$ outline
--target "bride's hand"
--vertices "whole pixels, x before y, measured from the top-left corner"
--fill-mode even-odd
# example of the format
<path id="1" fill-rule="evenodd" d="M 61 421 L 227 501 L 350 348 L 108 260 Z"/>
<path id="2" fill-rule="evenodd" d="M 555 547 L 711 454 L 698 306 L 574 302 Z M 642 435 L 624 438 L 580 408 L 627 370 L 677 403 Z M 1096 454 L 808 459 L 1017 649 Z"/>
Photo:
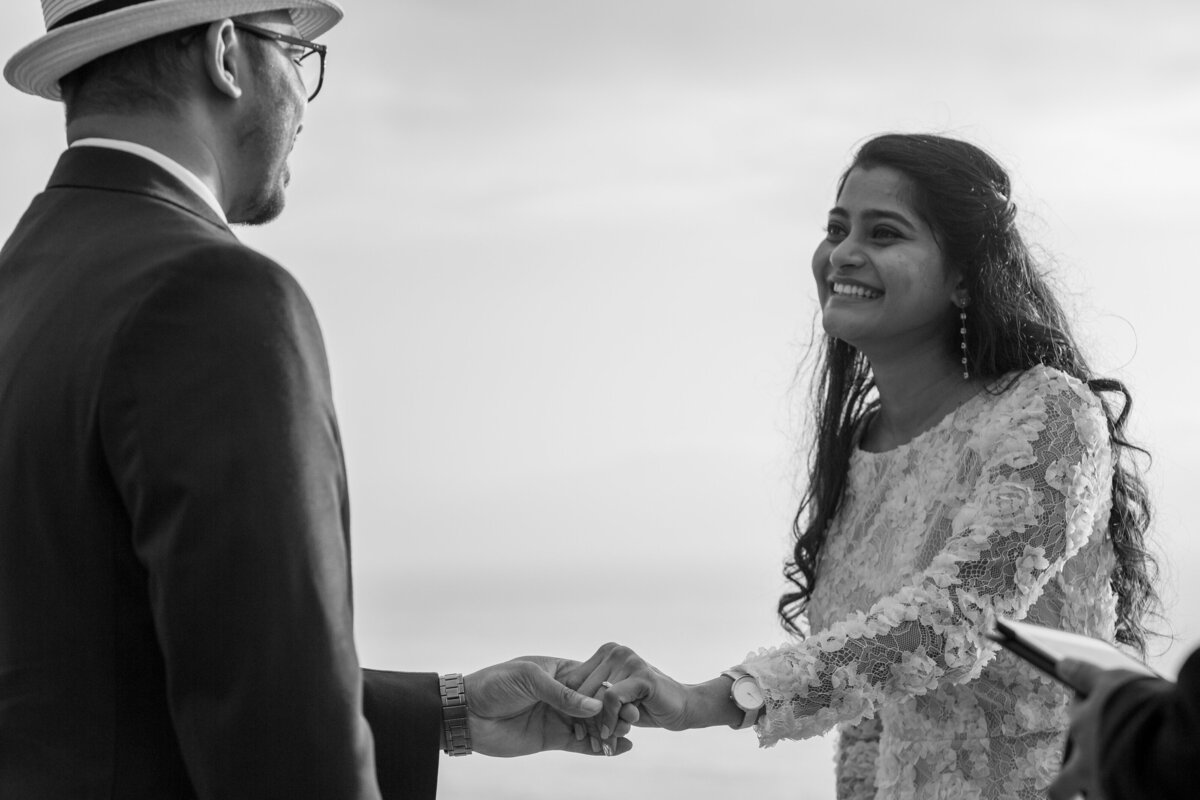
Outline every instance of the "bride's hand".
<path id="1" fill-rule="evenodd" d="M 675 731 L 720 724 L 737 724 L 743 716 L 729 697 L 730 680 L 721 676 L 704 684 L 684 685 L 658 670 L 628 647 L 610 643 L 603 646 L 588 660 L 573 670 L 573 676 L 586 675 L 576 689 L 582 694 L 600 698 L 605 706 L 597 718 L 601 739 L 610 742 L 615 727 L 622 721 L 645 727 L 657 727 Z"/>
<path id="2" fill-rule="evenodd" d="M 609 642 L 600 648 L 594 656 L 579 667 L 579 671 L 589 670 L 588 675 L 578 689 L 582 695 L 598 697 L 603 700 L 619 687 L 623 702 L 618 705 L 633 705 L 638 715 L 630 722 L 645 727 L 658 727 L 670 730 L 682 730 L 688 727 L 686 723 L 687 688 L 655 668 L 628 647 Z M 617 705 L 610 700 L 605 703 L 607 712 L 609 705 Z M 601 712 L 602 723 L 606 713 Z"/>

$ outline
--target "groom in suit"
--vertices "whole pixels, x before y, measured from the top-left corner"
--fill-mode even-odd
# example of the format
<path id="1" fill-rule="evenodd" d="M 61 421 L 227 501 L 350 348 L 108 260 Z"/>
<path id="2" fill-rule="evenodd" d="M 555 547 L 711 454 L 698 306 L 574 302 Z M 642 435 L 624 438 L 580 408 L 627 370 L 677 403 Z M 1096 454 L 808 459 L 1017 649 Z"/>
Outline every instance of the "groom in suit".
<path id="1" fill-rule="evenodd" d="M 342 17 L 331 0 L 42 0 L 48 32 L 11 59 L 4 76 L 20 90 L 65 102 L 69 147 L 0 252 L 0 798 L 433 798 L 440 748 L 452 754 L 519 755 L 547 749 L 593 752 L 571 732 L 576 719 L 594 715 L 600 706 L 557 680 L 575 663 L 548 658 L 519 659 L 462 676 L 360 670 L 352 637 L 348 491 L 322 338 L 307 298 L 286 270 L 237 241 L 228 224 L 267 222 L 282 211 L 291 148 L 324 77 L 324 48 L 312 41 Z"/>

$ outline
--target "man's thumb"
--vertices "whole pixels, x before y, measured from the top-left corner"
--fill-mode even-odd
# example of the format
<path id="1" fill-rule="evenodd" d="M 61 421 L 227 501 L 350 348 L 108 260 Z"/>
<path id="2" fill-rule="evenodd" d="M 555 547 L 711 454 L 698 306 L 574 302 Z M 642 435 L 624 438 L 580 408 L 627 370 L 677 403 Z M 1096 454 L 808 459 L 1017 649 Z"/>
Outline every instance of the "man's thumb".
<path id="1" fill-rule="evenodd" d="M 1091 689 L 1094 683 L 1097 670 L 1094 666 L 1080 660 L 1065 658 L 1056 663 L 1056 671 L 1059 677 L 1070 686 L 1083 694 L 1087 694 Z"/>
<path id="2" fill-rule="evenodd" d="M 557 681 L 547 673 L 539 671 L 534 681 L 534 689 L 537 699 L 563 713 L 573 717 L 584 718 L 594 716 L 601 711 L 603 704 L 599 699 L 586 696 Z"/>

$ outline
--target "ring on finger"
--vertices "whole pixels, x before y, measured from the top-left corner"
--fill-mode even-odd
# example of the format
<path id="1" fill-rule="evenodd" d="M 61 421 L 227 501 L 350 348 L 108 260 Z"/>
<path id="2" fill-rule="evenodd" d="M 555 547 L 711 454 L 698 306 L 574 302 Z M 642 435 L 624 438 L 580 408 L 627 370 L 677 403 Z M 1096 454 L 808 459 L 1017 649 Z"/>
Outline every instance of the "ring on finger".
<path id="1" fill-rule="evenodd" d="M 606 681 L 602 681 L 601 686 L 606 689 L 611 689 L 613 686 L 612 682 Z"/>

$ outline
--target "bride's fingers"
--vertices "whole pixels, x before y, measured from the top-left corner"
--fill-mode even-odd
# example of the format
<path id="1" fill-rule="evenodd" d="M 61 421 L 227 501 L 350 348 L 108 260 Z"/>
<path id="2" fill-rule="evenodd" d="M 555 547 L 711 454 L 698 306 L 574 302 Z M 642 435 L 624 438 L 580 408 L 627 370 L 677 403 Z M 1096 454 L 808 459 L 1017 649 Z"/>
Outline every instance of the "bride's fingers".
<path id="1" fill-rule="evenodd" d="M 634 707 L 636 703 L 648 697 L 652 688 L 649 681 L 640 677 L 629 677 L 615 683 L 604 692 L 600 698 L 602 702 L 602 709 L 598 716 L 594 718 L 598 720 L 602 730 L 613 731 L 616 727 L 619 719 L 624 718 L 627 722 L 629 716 L 634 716 L 633 722 L 640 720 L 640 711 Z"/>
<path id="2" fill-rule="evenodd" d="M 573 726 L 576 740 L 583 741 L 585 737 L 594 736 L 601 739 L 614 737 L 618 738 L 627 736 L 633 725 L 637 724 L 640 719 L 640 712 L 635 704 L 624 704 L 619 710 L 615 730 L 610 731 L 610 737 L 604 737 L 604 729 L 598 718 L 575 722 Z"/>
<path id="3" fill-rule="evenodd" d="M 605 722 L 601 721 L 601 743 L 607 742 L 610 749 L 616 749 L 618 740 L 627 736 L 633 726 L 640 718 L 640 712 L 635 704 L 627 703 L 619 707 L 615 724 L 611 729 Z M 593 719 L 599 719 L 603 714 Z"/>
<path id="4" fill-rule="evenodd" d="M 568 752 L 599 756 L 606 755 L 618 755 L 629 751 L 633 747 L 632 742 L 626 738 L 616 739 L 613 745 L 605 743 L 603 747 L 608 747 L 608 752 L 604 752 L 603 748 L 598 748 L 594 749 L 589 742 L 567 742 L 562 749 Z"/>
<path id="5" fill-rule="evenodd" d="M 563 684 L 588 696 L 592 696 L 594 692 L 581 691 L 581 686 L 597 669 L 611 650 L 615 645 L 609 643 L 601 646 L 588 660 L 561 672 L 557 677 Z"/>
<path id="6" fill-rule="evenodd" d="M 598 715 L 590 718 L 576 719 L 572 727 L 576 740 L 589 743 L 594 752 L 600 752 L 602 748 L 602 740 L 606 738 L 602 734 L 601 724 Z"/>
<path id="7" fill-rule="evenodd" d="M 587 741 L 596 752 L 603 751 L 605 742 L 612 748 L 617 748 L 617 740 L 626 737 L 640 716 L 636 707 L 630 705 L 621 707 L 615 727 L 604 727 L 598 716 L 586 719 L 580 719 L 573 722 L 572 729 L 575 740 L 580 742 Z"/>
<path id="8" fill-rule="evenodd" d="M 601 647 L 593 657 L 585 664 L 592 667 L 590 674 L 580 685 L 577 690 L 587 696 L 597 697 L 602 686 L 613 684 L 639 672 L 644 672 L 651 667 L 634 651 L 626 646 L 610 643 Z"/>
<path id="9" fill-rule="evenodd" d="M 580 685 L 577 691 L 588 697 L 601 697 L 608 688 L 615 683 L 628 677 L 629 673 L 623 664 L 602 661 Z"/>

